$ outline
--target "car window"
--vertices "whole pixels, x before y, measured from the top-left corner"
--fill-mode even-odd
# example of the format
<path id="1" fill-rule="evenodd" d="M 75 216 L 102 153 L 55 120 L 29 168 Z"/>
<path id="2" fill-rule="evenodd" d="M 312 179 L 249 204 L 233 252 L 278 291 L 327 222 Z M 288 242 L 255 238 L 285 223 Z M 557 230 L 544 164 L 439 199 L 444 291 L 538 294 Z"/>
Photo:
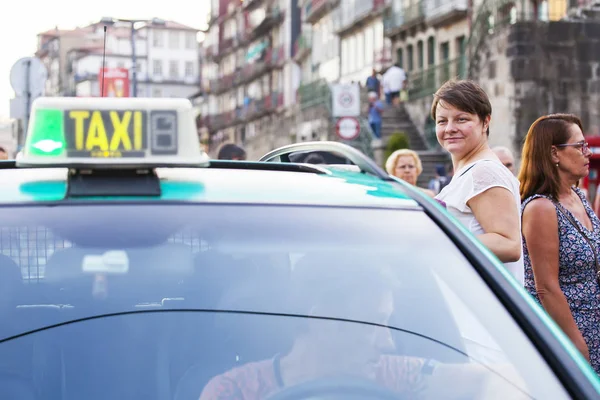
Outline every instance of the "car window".
<path id="1" fill-rule="evenodd" d="M 490 376 L 503 377 L 493 388 L 510 398 L 517 392 L 533 398 L 567 398 L 566 394 L 536 349 L 458 249 L 421 210 L 364 209 L 340 207 L 303 207 L 297 206 L 125 204 L 104 205 L 95 204 L 43 207 L 0 207 L 0 279 L 0 339 L 0 358 L 9 361 L 25 351 L 49 362 L 28 364 L 20 357 L 24 375 L 64 374 L 59 379 L 70 381 L 77 398 L 88 398 L 102 375 L 84 376 L 83 371 L 100 368 L 93 360 L 102 360 L 102 349 L 109 348 L 120 356 L 102 361 L 118 363 L 118 359 L 146 360 L 138 366 L 136 379 L 111 372 L 111 379 L 120 379 L 110 396 L 121 398 L 140 385 L 158 385 L 168 391 L 184 385 L 189 372 L 202 387 L 218 375 L 231 369 L 285 355 L 303 338 L 308 349 L 320 345 L 338 352 L 329 359 L 346 360 L 338 365 L 353 365 L 354 357 L 380 367 L 379 357 L 403 357 L 408 360 L 427 360 L 444 365 L 476 366 Z M 37 390 L 66 390 L 44 386 L 43 380 L 34 380 Z M 412 381 L 425 373 L 418 369 L 412 372 Z M 148 383 L 148 375 L 161 378 Z M 309 364 L 297 362 L 303 368 L 312 368 Z"/>

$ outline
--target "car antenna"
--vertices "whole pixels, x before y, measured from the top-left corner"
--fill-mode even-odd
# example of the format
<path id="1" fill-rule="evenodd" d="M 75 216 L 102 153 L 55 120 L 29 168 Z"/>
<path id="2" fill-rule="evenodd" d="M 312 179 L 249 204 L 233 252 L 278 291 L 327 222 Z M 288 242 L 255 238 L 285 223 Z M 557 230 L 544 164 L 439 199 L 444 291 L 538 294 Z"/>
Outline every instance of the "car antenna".
<path id="1" fill-rule="evenodd" d="M 101 92 L 101 96 L 99 97 L 104 97 L 105 93 L 104 91 L 104 87 L 105 77 L 104 78 L 105 73 L 106 43 L 107 31 L 107 27 L 105 24 L 103 28 L 104 32 L 103 54 L 102 67 L 102 77 Z"/>

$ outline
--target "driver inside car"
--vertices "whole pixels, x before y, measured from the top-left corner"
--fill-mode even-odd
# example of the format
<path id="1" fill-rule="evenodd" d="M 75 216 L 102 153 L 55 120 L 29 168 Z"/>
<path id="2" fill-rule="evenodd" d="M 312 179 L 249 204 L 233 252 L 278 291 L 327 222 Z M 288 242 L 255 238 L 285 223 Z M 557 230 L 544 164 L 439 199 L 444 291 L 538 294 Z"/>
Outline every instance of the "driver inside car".
<path id="1" fill-rule="evenodd" d="M 296 398 L 311 397 L 315 394 L 314 388 L 303 397 L 302 390 L 315 382 L 326 382 L 330 378 L 334 389 L 334 382 L 363 382 L 375 391 L 367 397 L 376 398 L 433 399 L 490 399 L 521 398 L 523 394 L 518 384 L 511 383 L 518 377 L 507 378 L 505 372 L 515 374 L 509 366 L 495 366 L 496 374 L 489 368 L 476 363 L 444 364 L 422 358 L 397 355 L 388 322 L 394 310 L 394 291 L 401 289 L 389 267 L 381 267 L 373 258 L 345 252 L 333 254 L 313 254 L 304 256 L 296 265 L 293 272 L 292 306 L 290 314 L 302 314 L 307 318 L 298 318 L 299 324 L 291 349 L 285 354 L 277 354 L 273 358 L 236 367 L 211 379 L 200 395 L 200 400 L 229 399 L 243 400 L 276 399 Z M 344 392 L 331 389 L 328 394 L 344 396 Z M 382 391 L 389 393 L 382 397 L 376 394 Z"/>

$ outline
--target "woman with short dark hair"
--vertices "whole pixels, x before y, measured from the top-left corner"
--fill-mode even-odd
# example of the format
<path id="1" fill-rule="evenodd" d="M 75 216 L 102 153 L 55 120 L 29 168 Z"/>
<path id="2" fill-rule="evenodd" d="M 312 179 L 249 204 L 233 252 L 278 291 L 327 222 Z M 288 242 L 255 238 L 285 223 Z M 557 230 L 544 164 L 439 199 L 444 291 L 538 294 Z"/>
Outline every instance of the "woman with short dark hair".
<path id="1" fill-rule="evenodd" d="M 522 153 L 522 161 L 519 177 L 521 184 L 525 273 L 525 287 L 544 308 L 570 338 L 583 355 L 590 361 L 596 372 L 600 373 L 600 286 L 599 281 L 600 221 L 591 208 L 582 191 L 577 187 L 578 181 L 589 173 L 589 159 L 591 152 L 585 140 L 580 118 L 569 114 L 556 114 L 541 117 L 532 124 L 527 134 Z"/>
<path id="2" fill-rule="evenodd" d="M 441 146 L 450 153 L 455 173 L 453 178 L 435 198 L 445 203 L 448 211 L 456 218 L 504 263 L 507 270 L 523 285 L 524 274 L 520 228 L 520 208 L 519 183 L 513 175 L 500 161 L 488 144 L 488 140 L 492 109 L 488 96 L 480 86 L 472 81 L 448 81 L 435 93 L 431 111 L 431 115 L 436 124 L 436 136 Z"/>

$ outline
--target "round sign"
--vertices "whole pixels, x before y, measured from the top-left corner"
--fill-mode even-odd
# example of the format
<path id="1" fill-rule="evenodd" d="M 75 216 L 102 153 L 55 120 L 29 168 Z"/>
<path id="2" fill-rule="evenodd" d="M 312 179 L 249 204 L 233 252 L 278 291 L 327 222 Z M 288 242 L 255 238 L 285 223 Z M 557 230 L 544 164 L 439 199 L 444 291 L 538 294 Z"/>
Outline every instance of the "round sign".
<path id="1" fill-rule="evenodd" d="M 347 108 L 351 107 L 353 103 L 353 97 L 352 93 L 345 91 L 344 91 L 340 93 L 339 98 L 339 103 L 342 107 Z"/>
<path id="2" fill-rule="evenodd" d="M 336 127 L 336 132 L 339 137 L 344 140 L 352 140 L 356 139 L 359 135 L 360 131 L 360 124 L 357 118 L 351 117 L 343 117 L 337 120 Z"/>
<path id="3" fill-rule="evenodd" d="M 18 60 L 12 67 L 10 73 L 10 82 L 12 87 L 15 92 L 16 96 L 23 96 L 28 88 L 32 97 L 38 97 L 43 93 L 46 82 L 48 78 L 48 72 L 44 64 L 39 58 L 33 57 L 26 57 Z"/>

